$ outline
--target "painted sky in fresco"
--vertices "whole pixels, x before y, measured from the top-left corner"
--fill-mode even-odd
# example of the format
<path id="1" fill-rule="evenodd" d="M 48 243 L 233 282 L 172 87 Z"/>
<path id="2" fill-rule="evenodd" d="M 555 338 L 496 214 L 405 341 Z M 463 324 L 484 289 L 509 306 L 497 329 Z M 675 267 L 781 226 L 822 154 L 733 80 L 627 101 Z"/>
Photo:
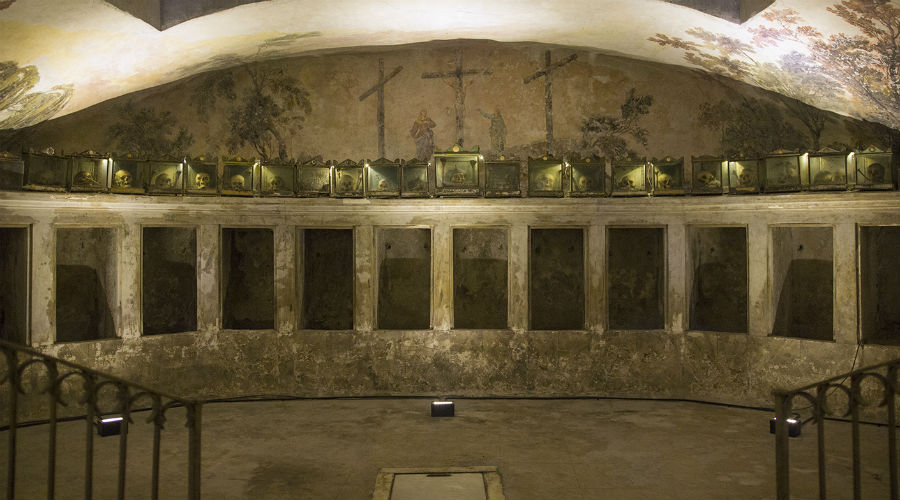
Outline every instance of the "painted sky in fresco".
<path id="1" fill-rule="evenodd" d="M 73 112 L 108 99 L 196 74 L 253 60 L 268 60 L 317 50 L 462 38 L 542 42 L 594 48 L 605 52 L 654 61 L 701 68 L 779 92 L 777 69 L 785 66 L 785 58 L 805 58 L 814 51 L 812 38 L 782 36 L 776 43 L 753 44 L 765 30 L 780 22 L 765 13 L 791 11 L 799 26 L 810 26 L 825 40 L 833 36 L 865 36 L 862 30 L 828 9 L 840 2 L 820 0 L 777 0 L 770 8 L 741 26 L 676 5 L 654 0 L 493 0 L 459 0 L 443 3 L 421 0 L 345 1 L 313 0 L 275 0 L 247 5 L 185 22 L 162 32 L 100 0 L 6 0 L 0 12 L 0 64 L 0 128 L 25 126 Z M 789 94 L 817 107 L 900 127 L 898 116 L 860 98 L 854 75 L 835 72 L 832 81 L 838 88 L 823 94 L 821 81 L 794 82 Z M 721 46 L 753 45 L 752 64 L 777 71 L 762 80 L 757 70 L 732 75 L 685 57 L 685 47 L 660 41 L 660 36 L 697 44 L 699 53 L 722 56 Z M 889 0 L 887 6 L 896 9 L 900 0 Z M 897 94 L 896 81 L 885 92 Z M 730 61 L 740 59 L 735 53 L 724 54 Z M 22 74 L 29 75 L 31 86 L 25 85 Z"/>

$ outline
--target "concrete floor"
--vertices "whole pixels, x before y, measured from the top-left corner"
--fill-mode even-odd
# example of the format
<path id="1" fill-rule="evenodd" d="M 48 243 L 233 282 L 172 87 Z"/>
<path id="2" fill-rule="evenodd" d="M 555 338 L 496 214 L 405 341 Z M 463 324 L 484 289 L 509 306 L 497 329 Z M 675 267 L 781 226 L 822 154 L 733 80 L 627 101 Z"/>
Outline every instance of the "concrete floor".
<path id="1" fill-rule="evenodd" d="M 769 412 L 693 403 L 614 400 L 457 400 L 456 418 L 431 418 L 428 399 L 370 399 L 211 403 L 203 408 L 203 498 L 371 498 L 379 470 L 388 467 L 497 466 L 506 498 L 774 498 L 774 438 L 768 431 Z M 17 498 L 45 497 L 46 427 L 36 426 L 19 430 Z M 186 496 L 186 431 L 183 416 L 172 410 L 164 433 L 162 498 Z M 61 423 L 57 498 L 80 498 L 82 489 L 84 421 Z M 864 498 L 888 497 L 886 428 L 864 424 L 862 428 Z M 152 427 L 142 422 L 148 413 L 140 413 L 129 435 L 128 498 L 148 498 Z M 816 497 L 815 427 L 808 423 L 802 436 L 791 440 L 793 495 L 798 498 Z M 830 497 L 850 498 L 849 424 L 828 422 Z M 118 437 L 95 438 L 95 497 L 115 497 Z M 0 475 L 5 483 L 5 449 Z"/>

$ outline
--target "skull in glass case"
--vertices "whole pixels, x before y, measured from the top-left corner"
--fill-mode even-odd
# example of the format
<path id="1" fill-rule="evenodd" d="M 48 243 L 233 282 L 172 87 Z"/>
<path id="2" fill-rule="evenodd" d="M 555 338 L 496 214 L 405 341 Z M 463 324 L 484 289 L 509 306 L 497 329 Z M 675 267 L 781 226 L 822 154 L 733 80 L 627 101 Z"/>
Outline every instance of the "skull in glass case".
<path id="1" fill-rule="evenodd" d="M 697 176 L 697 180 L 698 180 L 701 186 L 711 188 L 716 187 L 720 187 L 721 185 L 720 181 L 716 177 L 714 173 L 708 170 L 701 170 Z"/>
<path id="2" fill-rule="evenodd" d="M 198 172 L 195 177 L 195 185 L 196 189 L 208 189 L 210 184 L 210 174 L 205 172 Z"/>
<path id="3" fill-rule="evenodd" d="M 120 188 L 126 188 L 131 187 L 132 183 L 132 174 L 128 171 L 124 169 L 120 169 L 115 172 L 114 177 L 114 186 Z"/>
<path id="4" fill-rule="evenodd" d="M 232 189 L 237 190 L 244 190 L 245 180 L 245 176 L 238 174 L 236 174 L 230 177 L 230 185 Z"/>
<path id="5" fill-rule="evenodd" d="M 77 186 L 94 186 L 98 184 L 94 177 L 93 173 L 89 171 L 80 171 L 75 174 L 73 180 L 73 184 Z"/>

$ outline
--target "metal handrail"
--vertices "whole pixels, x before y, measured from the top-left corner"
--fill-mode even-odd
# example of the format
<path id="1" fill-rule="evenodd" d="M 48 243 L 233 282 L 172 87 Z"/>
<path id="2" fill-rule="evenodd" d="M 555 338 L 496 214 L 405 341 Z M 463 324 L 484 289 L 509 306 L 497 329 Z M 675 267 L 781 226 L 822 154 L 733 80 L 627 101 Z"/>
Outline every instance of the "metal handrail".
<path id="1" fill-rule="evenodd" d="M 900 500 L 900 478 L 897 434 L 898 418 L 895 403 L 900 393 L 900 359 L 862 368 L 792 390 L 774 390 L 776 427 L 776 494 L 778 499 L 790 499 L 790 464 L 788 432 L 788 418 L 792 413 L 793 399 L 799 397 L 807 401 L 812 409 L 812 418 L 817 427 L 818 485 L 820 499 L 827 499 L 826 490 L 825 438 L 824 426 L 826 417 L 835 414 L 826 402 L 829 393 L 838 390 L 847 396 L 847 410 L 837 416 L 850 417 L 852 446 L 853 496 L 856 500 L 861 499 L 861 465 L 859 428 L 860 422 L 860 409 L 866 405 L 861 390 L 861 384 L 867 377 L 880 383 L 883 397 L 876 407 L 887 406 L 887 449 L 891 500 Z M 849 388 L 844 384 L 848 379 L 850 383 Z"/>
<path id="2" fill-rule="evenodd" d="M 153 449 L 151 479 L 151 499 L 159 499 L 159 472 L 161 433 L 166 421 L 166 412 L 171 408 L 182 407 L 186 409 L 186 426 L 188 430 L 188 499 L 199 499 L 201 490 L 201 445 L 202 401 L 170 395 L 93 369 L 47 355 L 22 345 L 0 340 L 0 349 L 6 362 L 6 372 L 0 375 L 0 386 L 9 385 L 8 463 L 6 493 L 9 500 L 15 497 L 18 413 L 19 397 L 29 395 L 29 388 L 23 384 L 24 374 L 42 368 L 46 379 L 36 394 L 47 395 L 49 407 L 48 426 L 49 438 L 47 480 L 47 498 L 52 500 L 55 496 L 57 417 L 58 405 L 69 406 L 62 395 L 62 384 L 69 379 L 81 378 L 83 394 L 76 402 L 85 406 L 86 426 L 84 496 L 86 500 L 93 497 L 93 437 L 96 427 L 95 419 L 103 413 L 100 407 L 100 391 L 109 386 L 115 388 L 116 412 L 122 417 L 119 441 L 119 453 L 117 497 L 122 500 L 125 495 L 128 427 L 133 412 L 147 408 L 137 404 L 149 400 L 151 413 L 146 421 L 154 425 Z"/>

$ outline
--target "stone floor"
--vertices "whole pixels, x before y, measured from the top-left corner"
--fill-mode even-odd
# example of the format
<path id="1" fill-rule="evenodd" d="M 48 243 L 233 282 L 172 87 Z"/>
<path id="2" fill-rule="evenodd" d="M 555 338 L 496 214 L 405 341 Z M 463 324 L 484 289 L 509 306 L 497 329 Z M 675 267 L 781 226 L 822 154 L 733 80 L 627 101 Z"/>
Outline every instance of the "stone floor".
<path id="1" fill-rule="evenodd" d="M 613 400 L 457 400 L 454 418 L 430 418 L 428 399 L 367 399 L 211 403 L 204 406 L 202 490 L 204 498 L 371 498 L 380 468 L 494 466 L 499 470 L 506 498 L 774 498 L 774 438 L 768 431 L 769 412 L 696 403 Z M 17 498 L 45 497 L 46 426 L 34 426 L 19 430 Z M 172 410 L 163 435 L 161 498 L 186 496 L 186 432 L 182 410 Z M 83 486 L 84 421 L 60 423 L 57 493 L 58 498 L 80 498 Z M 888 497 L 886 428 L 872 425 L 862 425 L 863 497 L 878 498 Z M 128 498 L 149 498 L 150 446 L 153 428 L 142 422 L 147 413 L 139 413 L 128 437 Z M 850 428 L 846 423 L 828 422 L 830 497 L 851 497 Z M 807 424 L 801 437 L 791 440 L 793 497 L 816 497 L 815 426 Z M 95 438 L 95 498 L 114 497 L 118 446 L 117 437 Z M 6 451 L 2 452 L 0 477 L 5 483 Z M 0 432 L 0 441 L 5 449 L 6 432 Z"/>

